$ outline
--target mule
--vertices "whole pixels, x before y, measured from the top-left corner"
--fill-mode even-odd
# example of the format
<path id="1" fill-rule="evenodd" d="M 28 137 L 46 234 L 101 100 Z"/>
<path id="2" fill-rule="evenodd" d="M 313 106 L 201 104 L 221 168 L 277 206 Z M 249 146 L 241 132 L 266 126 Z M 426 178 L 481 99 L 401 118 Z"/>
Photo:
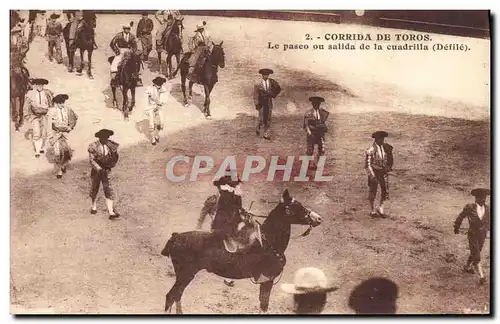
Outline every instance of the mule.
<path id="1" fill-rule="evenodd" d="M 171 312 L 172 305 L 176 302 L 176 313 L 181 314 L 182 310 L 181 298 L 185 289 L 194 278 L 197 273 L 204 269 L 221 277 L 233 279 L 253 278 L 257 280 L 263 275 L 266 279 L 260 281 L 260 309 L 265 312 L 268 310 L 270 295 L 273 286 L 273 282 L 282 272 L 286 263 L 286 259 L 284 253 L 290 240 L 292 224 L 309 225 L 309 229 L 303 236 L 307 235 L 313 227 L 320 225 L 322 220 L 318 214 L 305 207 L 298 201 L 290 196 L 289 191 L 285 190 L 279 203 L 270 213 L 261 227 L 261 238 L 262 246 L 258 242 L 246 250 L 230 254 L 225 248 L 222 239 L 214 233 L 198 231 L 192 231 L 180 233 L 173 233 L 160 254 L 171 258 L 176 278 L 174 285 L 166 295 L 165 306 L 165 312 Z"/>
<path id="2" fill-rule="evenodd" d="M 213 47 L 211 52 L 206 59 L 203 65 L 193 72 L 194 77 L 189 80 L 189 99 L 192 99 L 192 88 L 195 83 L 202 85 L 204 89 L 205 98 L 203 112 L 207 119 L 211 119 L 210 106 L 210 94 L 218 80 L 218 67 L 225 68 L 225 54 L 222 46 L 223 42 L 219 44 L 212 43 Z M 182 58 L 181 63 L 173 73 L 173 77 L 175 77 L 178 71 L 181 70 L 181 86 L 183 94 L 185 107 L 189 105 L 187 96 L 186 95 L 186 81 L 189 70 L 189 58 L 192 54 L 192 52 L 187 52 Z"/>
<path id="3" fill-rule="evenodd" d="M 77 70 L 77 74 L 81 75 L 84 68 L 84 53 L 87 52 L 88 65 L 87 68 L 87 75 L 89 79 L 93 79 L 91 67 L 92 65 L 92 56 L 93 52 L 96 47 L 95 41 L 96 15 L 90 11 L 84 11 L 82 24 L 77 29 L 74 42 L 70 45 L 69 34 L 71 23 L 68 23 L 63 30 L 63 38 L 64 38 L 69 62 L 68 71 L 73 73 L 74 57 L 77 49 L 80 49 L 80 60 L 81 58 L 80 66 Z"/>
<path id="4" fill-rule="evenodd" d="M 123 60 L 119 65 L 116 77 L 111 79 L 110 84 L 113 96 L 113 107 L 118 108 L 116 96 L 116 91 L 117 87 L 121 87 L 122 93 L 122 110 L 125 120 L 128 120 L 129 114 L 135 106 L 135 90 L 138 84 L 140 70 L 142 63 L 140 55 L 131 51 L 125 54 Z M 114 55 L 108 58 L 109 64 L 113 63 Z M 131 101 L 129 106 L 128 95 L 129 89 L 131 94 Z"/>

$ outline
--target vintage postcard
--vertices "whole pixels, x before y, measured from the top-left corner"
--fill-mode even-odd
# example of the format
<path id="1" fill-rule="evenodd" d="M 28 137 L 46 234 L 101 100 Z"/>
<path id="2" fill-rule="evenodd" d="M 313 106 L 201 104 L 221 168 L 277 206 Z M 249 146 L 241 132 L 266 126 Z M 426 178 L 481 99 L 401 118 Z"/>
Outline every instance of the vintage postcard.
<path id="1" fill-rule="evenodd" d="M 490 11 L 471 10 L 158 10 L 10 10 L 11 196 L 10 302 L 12 314 L 320 314 L 324 315 L 347 314 L 489 314 L 492 275 L 490 271 L 491 71 Z"/>

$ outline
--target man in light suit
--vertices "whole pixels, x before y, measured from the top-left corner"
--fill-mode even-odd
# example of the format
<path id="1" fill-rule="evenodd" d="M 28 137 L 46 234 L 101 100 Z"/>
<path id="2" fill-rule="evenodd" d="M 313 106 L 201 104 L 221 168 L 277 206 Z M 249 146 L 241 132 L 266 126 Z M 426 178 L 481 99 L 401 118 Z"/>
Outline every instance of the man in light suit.
<path id="1" fill-rule="evenodd" d="M 454 233 L 459 235 L 459 229 L 464 218 L 467 218 L 469 222 L 468 236 L 470 255 L 466 264 L 463 270 L 469 273 L 474 273 L 474 268 L 478 271 L 480 278 L 480 284 L 484 284 L 486 280 L 484 276 L 481 264 L 481 258 L 480 254 L 484 244 L 487 234 L 490 229 L 490 209 L 488 205 L 486 205 L 486 197 L 490 194 L 490 190 L 482 188 L 471 190 L 471 195 L 475 196 L 475 203 L 466 204 L 454 223 Z"/>
<path id="2" fill-rule="evenodd" d="M 262 75 L 262 79 L 255 83 L 254 88 L 254 103 L 256 108 L 259 112 L 259 119 L 256 130 L 257 137 L 260 136 L 260 128 L 264 125 L 264 138 L 270 141 L 270 129 L 272 116 L 273 102 L 272 100 L 281 92 L 281 87 L 277 81 L 269 77 L 269 75 L 273 74 L 273 70 L 265 68 L 258 71 Z"/>

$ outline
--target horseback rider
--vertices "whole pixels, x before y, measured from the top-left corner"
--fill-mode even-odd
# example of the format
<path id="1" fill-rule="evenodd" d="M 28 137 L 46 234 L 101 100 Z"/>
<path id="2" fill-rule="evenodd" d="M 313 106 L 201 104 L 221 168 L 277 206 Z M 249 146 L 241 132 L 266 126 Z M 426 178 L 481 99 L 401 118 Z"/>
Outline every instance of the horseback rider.
<path id="1" fill-rule="evenodd" d="M 120 63 L 125 62 L 124 58 L 126 57 L 128 52 L 137 53 L 137 45 L 136 38 L 131 32 L 131 24 L 123 24 L 123 31 L 119 33 L 111 40 L 110 45 L 111 48 L 116 55 L 113 60 L 111 64 L 111 78 L 114 79 L 116 78 Z"/>
<path id="2" fill-rule="evenodd" d="M 219 197 L 217 203 L 217 208 L 212 226 L 212 230 L 218 238 L 222 238 L 228 252 L 234 253 L 241 249 L 245 249 L 253 244 L 257 238 L 253 229 L 257 226 L 253 221 L 252 214 L 246 211 L 242 206 L 242 201 L 241 180 L 238 178 L 235 182 L 229 174 L 212 183 L 219 188 Z"/>
<path id="3" fill-rule="evenodd" d="M 17 23 L 11 30 L 11 48 L 10 46 L 11 54 L 11 62 L 17 62 L 21 63 L 25 57 L 29 49 L 29 45 L 28 42 L 22 35 L 23 28 L 21 22 Z"/>
<path id="4" fill-rule="evenodd" d="M 174 22 L 173 15 L 167 12 L 169 11 L 165 10 L 160 10 L 155 13 L 155 17 L 159 24 L 158 28 L 156 32 L 155 40 L 156 44 L 156 49 L 158 52 L 162 51 L 164 46 L 163 41 L 165 33 L 167 29 L 171 30 L 171 28 Z"/>
<path id="5" fill-rule="evenodd" d="M 192 79 L 193 74 L 197 69 L 198 67 L 203 66 L 206 59 L 210 53 L 210 47 L 211 41 L 209 36 L 205 30 L 206 22 L 197 25 L 194 36 L 191 39 L 189 45 L 189 49 L 192 53 L 189 59 L 189 64 L 188 79 Z"/>

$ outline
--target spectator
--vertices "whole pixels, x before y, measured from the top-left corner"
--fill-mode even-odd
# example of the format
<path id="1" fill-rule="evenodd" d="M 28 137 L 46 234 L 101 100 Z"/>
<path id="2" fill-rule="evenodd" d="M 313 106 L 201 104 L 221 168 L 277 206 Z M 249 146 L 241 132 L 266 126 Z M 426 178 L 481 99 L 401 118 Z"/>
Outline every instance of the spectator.
<path id="1" fill-rule="evenodd" d="M 295 273 L 294 284 L 282 284 L 281 286 L 282 290 L 288 293 L 293 294 L 294 298 L 294 313 L 299 314 L 321 314 L 326 304 L 327 297 L 327 293 L 339 289 L 330 285 L 329 284 L 323 271 L 319 269 L 310 267 L 300 269 Z"/>
<path id="2" fill-rule="evenodd" d="M 366 280 L 357 286 L 355 288 L 351 293 L 349 300 L 349 307 L 353 309 L 358 314 L 396 314 L 396 300 L 398 296 L 398 288 L 396 284 L 390 280 L 383 278 L 377 278 L 379 277 Z"/>

